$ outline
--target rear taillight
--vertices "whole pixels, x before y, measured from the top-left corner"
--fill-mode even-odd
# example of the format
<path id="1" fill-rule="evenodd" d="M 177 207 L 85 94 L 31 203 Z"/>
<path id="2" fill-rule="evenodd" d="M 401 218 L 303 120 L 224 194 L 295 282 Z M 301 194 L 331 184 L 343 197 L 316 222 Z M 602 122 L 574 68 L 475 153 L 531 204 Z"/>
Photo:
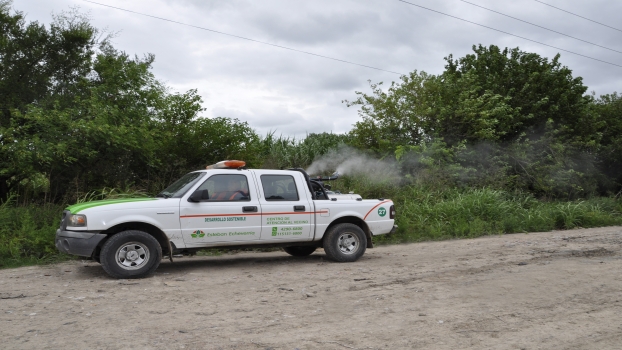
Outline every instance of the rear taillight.
<path id="1" fill-rule="evenodd" d="M 391 205 L 390 210 L 390 219 L 394 219 L 396 214 L 396 211 L 394 205 Z"/>

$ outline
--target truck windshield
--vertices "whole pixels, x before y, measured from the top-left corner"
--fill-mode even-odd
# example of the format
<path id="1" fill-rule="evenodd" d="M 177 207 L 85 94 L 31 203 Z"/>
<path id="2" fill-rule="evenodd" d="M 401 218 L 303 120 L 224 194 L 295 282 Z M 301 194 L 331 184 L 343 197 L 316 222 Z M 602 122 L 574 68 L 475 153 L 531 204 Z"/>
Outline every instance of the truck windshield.
<path id="1" fill-rule="evenodd" d="M 181 197 L 205 174 L 201 172 L 193 172 L 185 175 L 179 179 L 169 186 L 164 190 L 155 196 L 157 197 L 172 198 L 170 197 L 177 198 Z"/>

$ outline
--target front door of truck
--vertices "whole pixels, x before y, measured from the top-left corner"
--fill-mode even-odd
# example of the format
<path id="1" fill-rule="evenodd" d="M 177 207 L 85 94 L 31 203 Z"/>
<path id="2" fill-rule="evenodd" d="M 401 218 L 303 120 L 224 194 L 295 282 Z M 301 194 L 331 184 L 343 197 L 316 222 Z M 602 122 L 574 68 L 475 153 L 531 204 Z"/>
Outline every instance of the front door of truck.
<path id="1" fill-rule="evenodd" d="M 195 191 L 201 191 L 202 196 L 199 202 L 191 202 L 184 198 L 180 204 L 180 218 L 182 235 L 187 247 L 195 247 L 208 246 L 213 243 L 254 241 L 260 239 L 261 229 L 261 209 L 256 188 L 252 178 L 248 172 L 232 171 L 224 171 L 223 173 L 211 175 Z"/>
<path id="2" fill-rule="evenodd" d="M 313 220 L 311 203 L 309 203 L 308 197 L 301 186 L 301 181 L 296 181 L 295 175 L 299 174 L 270 173 L 270 171 L 255 171 L 256 177 L 260 194 L 259 200 L 262 208 L 262 224 L 261 241 L 308 241 L 312 239 L 313 228 Z"/>

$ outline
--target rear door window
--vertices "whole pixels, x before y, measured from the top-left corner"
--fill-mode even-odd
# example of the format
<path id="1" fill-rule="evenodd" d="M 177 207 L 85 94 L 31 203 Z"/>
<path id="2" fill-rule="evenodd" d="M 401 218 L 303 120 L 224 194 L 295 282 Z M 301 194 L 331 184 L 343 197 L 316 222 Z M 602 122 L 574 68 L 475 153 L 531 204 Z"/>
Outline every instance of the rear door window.
<path id="1" fill-rule="evenodd" d="M 264 195 L 266 201 L 298 201 L 299 197 L 294 178 L 289 175 L 261 175 L 261 179 Z"/>

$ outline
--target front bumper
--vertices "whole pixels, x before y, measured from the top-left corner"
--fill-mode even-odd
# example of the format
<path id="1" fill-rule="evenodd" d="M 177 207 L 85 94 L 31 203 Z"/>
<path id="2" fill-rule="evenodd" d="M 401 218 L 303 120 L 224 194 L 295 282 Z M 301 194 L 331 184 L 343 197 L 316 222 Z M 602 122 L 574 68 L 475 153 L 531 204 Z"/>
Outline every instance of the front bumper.
<path id="1" fill-rule="evenodd" d="M 95 232 L 73 231 L 69 231 L 58 229 L 56 233 L 55 245 L 58 250 L 64 253 L 87 257 L 91 257 L 95 249 L 98 245 L 107 235 Z"/>

